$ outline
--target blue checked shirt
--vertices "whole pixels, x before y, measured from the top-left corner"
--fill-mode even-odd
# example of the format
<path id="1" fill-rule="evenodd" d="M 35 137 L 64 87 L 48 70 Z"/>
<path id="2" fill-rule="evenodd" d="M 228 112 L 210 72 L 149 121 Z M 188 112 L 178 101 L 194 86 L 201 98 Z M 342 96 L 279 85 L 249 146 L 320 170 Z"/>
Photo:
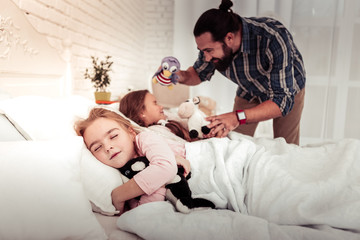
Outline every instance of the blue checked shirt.
<path id="1" fill-rule="evenodd" d="M 294 97 L 299 91 L 305 87 L 305 70 L 301 54 L 298 50 L 289 31 L 279 22 L 270 18 L 241 18 L 242 26 L 242 40 L 240 50 L 235 54 L 231 64 L 222 74 L 229 79 L 238 85 L 237 96 L 245 99 L 250 102 L 257 98 L 260 103 L 270 99 L 279 106 L 283 116 L 290 112 L 294 103 Z M 201 81 L 210 80 L 215 71 L 213 63 L 205 61 L 204 53 L 200 50 L 198 58 L 193 67 L 197 72 Z"/>

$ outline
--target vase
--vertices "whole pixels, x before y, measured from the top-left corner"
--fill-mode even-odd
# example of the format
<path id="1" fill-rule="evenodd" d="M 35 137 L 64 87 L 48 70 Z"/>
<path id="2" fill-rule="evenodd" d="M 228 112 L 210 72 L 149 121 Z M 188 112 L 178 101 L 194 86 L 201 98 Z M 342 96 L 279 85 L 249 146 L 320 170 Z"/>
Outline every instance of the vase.
<path id="1" fill-rule="evenodd" d="M 94 92 L 95 97 L 95 101 L 97 102 L 102 101 L 110 101 L 111 97 L 111 92 Z"/>

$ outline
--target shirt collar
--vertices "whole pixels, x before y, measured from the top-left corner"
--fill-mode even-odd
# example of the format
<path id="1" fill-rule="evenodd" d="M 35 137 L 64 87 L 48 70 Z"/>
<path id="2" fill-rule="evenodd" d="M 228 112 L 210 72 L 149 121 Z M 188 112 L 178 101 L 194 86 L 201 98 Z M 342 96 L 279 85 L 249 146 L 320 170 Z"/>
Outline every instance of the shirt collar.
<path id="1" fill-rule="evenodd" d="M 250 53 L 250 37 L 248 24 L 246 20 L 244 18 L 240 17 L 240 18 L 242 25 L 241 41 L 240 52 L 246 53 Z"/>

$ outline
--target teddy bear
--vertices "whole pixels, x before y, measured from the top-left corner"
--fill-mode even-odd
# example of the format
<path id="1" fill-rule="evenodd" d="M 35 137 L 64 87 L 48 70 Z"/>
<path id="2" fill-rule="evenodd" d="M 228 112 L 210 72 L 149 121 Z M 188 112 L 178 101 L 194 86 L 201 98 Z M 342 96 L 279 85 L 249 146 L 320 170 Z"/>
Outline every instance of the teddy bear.
<path id="1" fill-rule="evenodd" d="M 194 97 L 193 99 L 189 99 L 185 102 L 181 103 L 178 109 L 178 113 L 179 117 L 184 119 L 188 119 L 187 123 L 188 127 L 189 134 L 191 139 L 202 138 L 204 134 L 208 134 L 211 130 L 206 126 L 211 122 L 209 122 L 205 120 L 206 116 L 199 108 L 198 106 L 200 102 L 200 98 L 198 97 Z"/>
<path id="2" fill-rule="evenodd" d="M 192 198 L 192 193 L 188 184 L 187 180 L 191 177 L 191 173 L 188 174 L 186 178 L 184 175 L 184 168 L 179 165 L 177 174 L 172 181 L 165 185 L 166 191 L 166 199 L 170 201 L 174 206 L 177 211 L 184 213 L 189 213 L 191 210 L 203 208 L 215 208 L 215 205 L 211 201 L 201 198 Z M 139 172 L 146 168 L 149 164 L 148 159 L 144 156 L 134 158 L 128 161 L 122 168 L 118 168 L 119 171 L 124 183 L 126 182 Z"/>

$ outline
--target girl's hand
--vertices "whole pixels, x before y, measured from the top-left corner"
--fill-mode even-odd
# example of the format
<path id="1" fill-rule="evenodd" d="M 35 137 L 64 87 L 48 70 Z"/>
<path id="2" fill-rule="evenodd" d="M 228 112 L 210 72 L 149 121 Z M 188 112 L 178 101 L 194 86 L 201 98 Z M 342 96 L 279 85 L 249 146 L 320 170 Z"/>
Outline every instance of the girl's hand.
<path id="1" fill-rule="evenodd" d="M 125 201 L 129 200 L 141 195 L 145 194 L 145 193 L 137 184 L 133 178 L 131 179 L 125 183 L 117 187 L 113 190 L 111 194 L 112 202 L 115 208 L 120 211 L 120 216 L 125 210 Z"/>
<path id="2" fill-rule="evenodd" d="M 120 211 L 119 212 L 119 216 L 120 215 L 125 212 L 125 202 L 113 202 L 114 207 L 115 205 L 116 210 Z"/>
<path id="3" fill-rule="evenodd" d="M 177 155 L 175 155 L 176 160 L 177 164 L 178 165 L 183 167 L 184 169 L 184 175 L 185 177 L 189 174 L 191 169 L 190 162 L 186 159 L 181 156 Z"/>

